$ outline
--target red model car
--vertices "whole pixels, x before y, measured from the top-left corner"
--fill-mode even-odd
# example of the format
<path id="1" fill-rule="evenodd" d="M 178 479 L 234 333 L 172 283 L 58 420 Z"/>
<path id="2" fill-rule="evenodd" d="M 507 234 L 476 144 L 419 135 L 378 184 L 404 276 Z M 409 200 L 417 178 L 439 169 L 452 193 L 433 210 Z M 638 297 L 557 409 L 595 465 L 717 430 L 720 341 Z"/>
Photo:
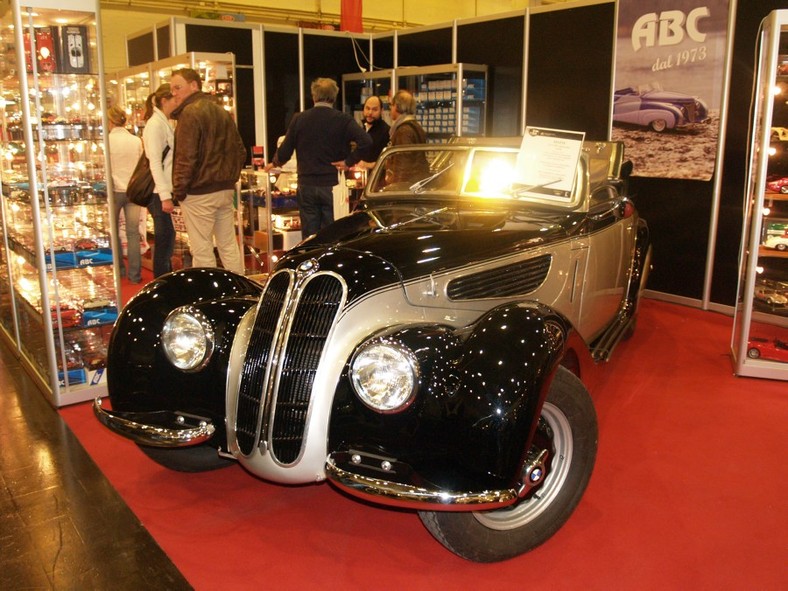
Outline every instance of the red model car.
<path id="1" fill-rule="evenodd" d="M 747 357 L 754 359 L 761 358 L 784 362 L 788 362 L 788 342 L 777 338 L 771 339 L 760 337 L 752 337 L 748 342 Z"/>
<path id="2" fill-rule="evenodd" d="M 766 183 L 766 187 L 767 191 L 784 194 L 788 193 L 788 177 L 782 177 Z"/>

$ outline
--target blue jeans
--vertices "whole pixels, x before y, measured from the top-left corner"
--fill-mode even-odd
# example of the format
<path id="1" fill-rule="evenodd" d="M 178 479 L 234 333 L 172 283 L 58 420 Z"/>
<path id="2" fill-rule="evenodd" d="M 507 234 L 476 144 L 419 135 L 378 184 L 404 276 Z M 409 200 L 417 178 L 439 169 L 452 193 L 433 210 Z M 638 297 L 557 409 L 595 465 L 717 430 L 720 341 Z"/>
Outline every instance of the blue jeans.
<path id="1" fill-rule="evenodd" d="M 300 185 L 298 189 L 298 202 L 302 237 L 306 238 L 334 221 L 333 206 L 333 186 L 308 186 Z"/>
<path id="2" fill-rule="evenodd" d="M 154 194 L 148 207 L 148 210 L 153 218 L 154 228 L 153 269 L 154 278 L 173 271 L 171 261 L 174 249 L 175 239 L 175 231 L 170 213 L 163 212 L 160 199 L 158 195 Z"/>
<path id="3" fill-rule="evenodd" d="M 141 258 L 139 222 L 141 207 L 131 202 L 127 197 L 126 192 L 114 191 L 115 234 L 116 242 L 113 246 L 113 253 L 119 265 L 121 277 L 126 276 L 133 283 L 141 283 Z M 119 219 L 121 209 L 124 213 L 127 243 L 128 274 L 124 267 L 119 231 Z"/>

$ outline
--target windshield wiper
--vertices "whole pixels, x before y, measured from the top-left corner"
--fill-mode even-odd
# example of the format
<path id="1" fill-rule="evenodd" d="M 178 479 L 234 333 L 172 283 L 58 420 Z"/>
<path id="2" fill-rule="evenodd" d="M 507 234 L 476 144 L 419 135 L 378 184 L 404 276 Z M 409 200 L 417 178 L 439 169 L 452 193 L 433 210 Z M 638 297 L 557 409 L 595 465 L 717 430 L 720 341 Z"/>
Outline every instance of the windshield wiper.
<path id="1" fill-rule="evenodd" d="M 545 183 L 523 187 L 517 189 L 513 192 L 515 196 L 519 197 L 523 194 L 534 190 L 539 189 L 545 188 L 550 186 L 563 180 L 559 178 Z"/>
<path id="2" fill-rule="evenodd" d="M 448 170 L 454 165 L 454 162 L 450 162 L 447 166 L 433 174 L 429 176 L 410 185 L 409 189 L 415 194 L 420 194 L 424 192 L 425 186 Z"/>
<path id="3" fill-rule="evenodd" d="M 426 218 L 443 212 L 448 210 L 448 207 L 441 207 L 443 208 L 436 209 L 410 219 L 400 222 L 395 223 L 388 226 L 383 226 L 382 229 L 387 230 L 391 230 Z"/>

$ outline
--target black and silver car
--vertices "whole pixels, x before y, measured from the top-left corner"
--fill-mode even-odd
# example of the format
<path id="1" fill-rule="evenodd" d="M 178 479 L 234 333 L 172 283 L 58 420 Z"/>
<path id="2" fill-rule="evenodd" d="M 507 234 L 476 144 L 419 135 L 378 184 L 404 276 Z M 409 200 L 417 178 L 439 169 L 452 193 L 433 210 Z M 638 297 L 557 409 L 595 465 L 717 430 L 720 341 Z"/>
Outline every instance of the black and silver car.
<path id="1" fill-rule="evenodd" d="M 471 560 L 490 563 L 524 553 L 550 538 L 572 514 L 590 479 L 597 450 L 597 418 L 587 389 L 616 344 L 632 331 L 650 260 L 649 231 L 625 193 L 627 166 L 620 143 L 584 142 L 571 191 L 562 193 L 519 186 L 511 175 L 519 160 L 517 145 L 486 142 L 396 147 L 386 150 L 372 172 L 358 209 L 289 250 L 261 283 L 221 269 L 186 269 L 155 279 L 127 304 L 115 325 L 108 354 L 109 401 L 97 400 L 93 408 L 103 424 L 135 441 L 151 458 L 175 470 L 199 471 L 236 461 L 255 476 L 280 484 L 327 482 L 367 501 L 415 510 L 434 537 L 452 552 Z"/>

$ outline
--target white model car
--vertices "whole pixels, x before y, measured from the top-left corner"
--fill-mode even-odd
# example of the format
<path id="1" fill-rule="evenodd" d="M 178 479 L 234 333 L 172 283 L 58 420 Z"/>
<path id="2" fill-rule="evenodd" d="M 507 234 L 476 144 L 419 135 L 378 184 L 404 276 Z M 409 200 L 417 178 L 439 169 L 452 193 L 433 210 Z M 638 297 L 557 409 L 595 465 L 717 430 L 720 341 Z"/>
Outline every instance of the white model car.
<path id="1" fill-rule="evenodd" d="M 767 248 L 775 249 L 780 251 L 784 251 L 788 250 L 788 236 L 784 235 L 773 235 L 769 236 L 764 240 L 763 245 Z"/>

